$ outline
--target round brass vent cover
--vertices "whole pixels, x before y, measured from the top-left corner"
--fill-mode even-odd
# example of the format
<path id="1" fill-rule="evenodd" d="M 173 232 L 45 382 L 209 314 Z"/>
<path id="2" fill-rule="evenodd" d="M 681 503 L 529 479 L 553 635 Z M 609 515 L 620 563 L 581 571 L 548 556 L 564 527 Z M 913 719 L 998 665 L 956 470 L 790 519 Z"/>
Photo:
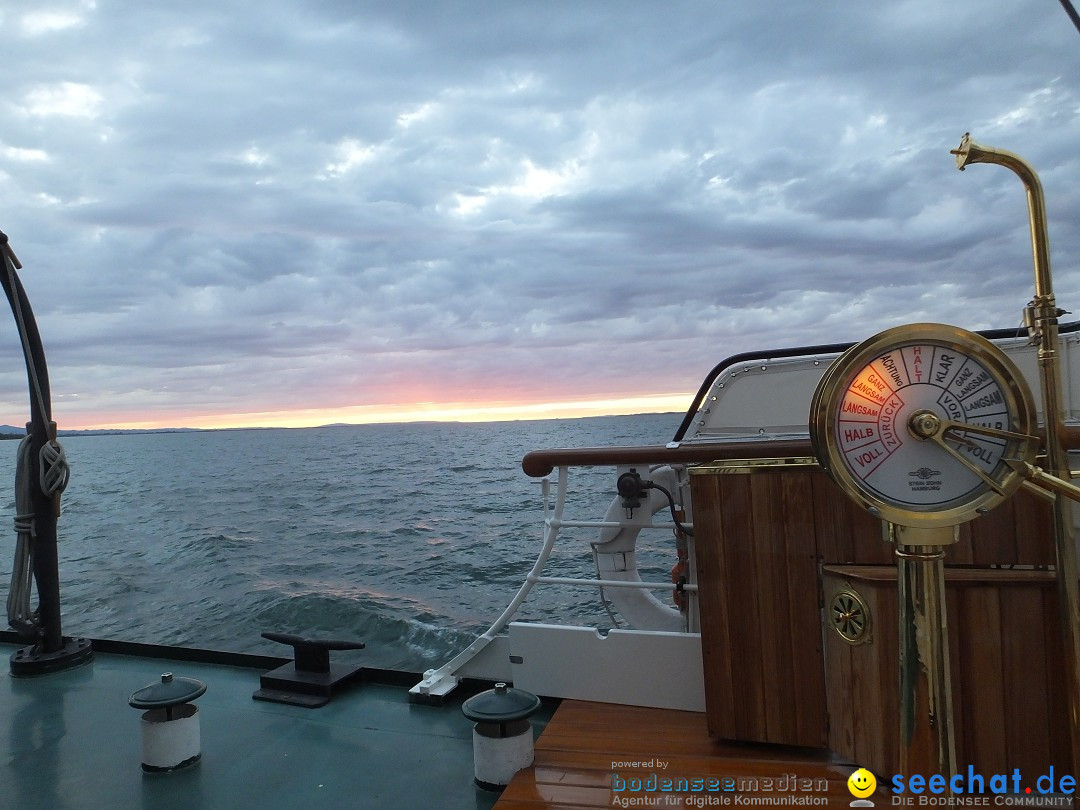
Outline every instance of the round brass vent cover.
<path id="1" fill-rule="evenodd" d="M 868 606 L 858 593 L 853 590 L 846 589 L 834 593 L 830 601 L 828 618 L 831 628 L 846 642 L 853 645 L 871 642 L 871 614 Z"/>

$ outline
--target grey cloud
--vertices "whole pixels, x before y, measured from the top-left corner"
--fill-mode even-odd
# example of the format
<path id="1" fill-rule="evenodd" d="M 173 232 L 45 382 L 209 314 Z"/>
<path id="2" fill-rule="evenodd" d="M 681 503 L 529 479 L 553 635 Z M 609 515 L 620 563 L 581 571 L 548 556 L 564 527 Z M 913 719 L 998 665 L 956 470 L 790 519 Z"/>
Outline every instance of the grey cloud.
<path id="1" fill-rule="evenodd" d="M 947 152 L 969 128 L 977 139 L 1022 153 L 1040 169 L 1047 192 L 1060 294 L 1079 294 L 1077 203 L 1077 38 L 1060 9 L 1021 2 L 871 5 L 788 2 L 726 6 L 642 2 L 547 4 L 277 2 L 96 7 L 80 27 L 5 40 L 18 69 L 0 75 L 4 128 L 0 135 L 0 221 L 28 265 L 26 279 L 55 368 L 54 387 L 74 420 L 111 400 L 133 418 L 189 410 L 229 413 L 463 396 L 531 400 L 695 389 L 705 371 L 726 354 L 761 346 L 852 340 L 905 320 L 946 320 L 973 328 L 1010 325 L 1031 292 L 1024 198 L 1015 177 L 993 166 L 957 173 Z M 16 420 L 26 393 L 16 346 L 0 346 L 0 406 Z"/>

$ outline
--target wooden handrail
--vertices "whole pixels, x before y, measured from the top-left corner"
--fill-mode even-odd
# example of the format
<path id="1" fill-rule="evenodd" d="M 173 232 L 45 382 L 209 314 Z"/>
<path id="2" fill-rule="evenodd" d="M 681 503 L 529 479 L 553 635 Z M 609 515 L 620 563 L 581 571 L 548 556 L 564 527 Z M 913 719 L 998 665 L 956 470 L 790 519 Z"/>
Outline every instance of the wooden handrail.
<path id="1" fill-rule="evenodd" d="M 522 461 L 522 470 L 531 477 L 541 477 L 551 474 L 557 466 L 613 466 L 638 463 L 692 464 L 734 459 L 801 457 L 814 456 L 809 438 L 801 439 L 769 440 L 756 439 L 711 443 L 695 443 L 670 447 L 663 445 L 620 447 L 603 447 L 535 450 L 526 454 Z M 1080 427 L 1071 425 L 1064 428 L 1063 437 L 1066 448 L 1070 450 L 1080 449 Z"/>
<path id="2" fill-rule="evenodd" d="M 693 464 L 729 459 L 809 456 L 813 454 L 809 438 L 790 440 L 754 440 L 704 444 L 690 444 L 671 447 L 664 445 L 629 447 L 605 447 L 539 450 L 529 452 L 522 460 L 522 470 L 531 477 L 541 477 L 551 474 L 557 466 L 613 466 L 637 463 Z"/>

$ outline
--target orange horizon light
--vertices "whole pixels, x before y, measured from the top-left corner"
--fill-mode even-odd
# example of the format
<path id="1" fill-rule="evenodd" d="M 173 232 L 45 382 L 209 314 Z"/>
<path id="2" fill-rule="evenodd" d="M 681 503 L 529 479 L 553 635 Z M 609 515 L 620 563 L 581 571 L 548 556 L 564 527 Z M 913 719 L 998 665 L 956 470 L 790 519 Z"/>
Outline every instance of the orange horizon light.
<path id="1" fill-rule="evenodd" d="M 374 424 L 420 422 L 488 422 L 575 418 L 685 411 L 693 396 L 684 392 L 628 397 L 601 398 L 589 400 L 528 403 L 502 402 L 477 403 L 469 402 L 429 402 L 226 413 L 166 413 L 145 419 L 134 419 L 104 414 L 73 414 L 53 413 L 62 430 L 148 430 L 178 428 L 227 429 L 279 427 L 288 428 L 312 427 L 330 424 Z M 8 421 L 12 424 L 21 424 L 26 420 L 23 416 L 19 421 Z"/>

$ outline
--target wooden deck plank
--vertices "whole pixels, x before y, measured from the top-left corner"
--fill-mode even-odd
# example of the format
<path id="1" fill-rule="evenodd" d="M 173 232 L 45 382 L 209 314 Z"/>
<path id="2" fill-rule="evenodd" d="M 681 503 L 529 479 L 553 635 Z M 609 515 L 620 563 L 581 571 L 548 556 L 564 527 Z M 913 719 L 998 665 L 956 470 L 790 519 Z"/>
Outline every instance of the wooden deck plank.
<path id="1" fill-rule="evenodd" d="M 743 750 L 725 756 L 740 761 L 725 772 L 722 765 L 725 754 L 702 757 L 665 756 L 658 757 L 668 765 L 666 769 L 684 776 L 765 776 L 787 773 L 808 765 L 816 764 L 820 767 L 814 773 L 846 779 L 853 768 L 847 764 L 823 762 L 793 757 L 769 759 L 755 757 L 757 750 Z M 590 769 L 594 772 L 603 771 L 606 783 L 611 782 L 613 755 L 567 750 L 557 751 L 536 751 L 536 764 L 552 771 L 563 769 L 568 771 Z M 656 769 L 634 768 L 620 768 L 618 772 L 637 775 L 650 773 Z"/>
<path id="2" fill-rule="evenodd" d="M 533 766 L 518 773 L 496 803 L 497 810 L 538 810 L 542 808 L 618 807 L 616 799 L 653 796 L 661 807 L 696 807 L 695 799 L 718 793 L 684 788 L 664 791 L 661 783 L 654 791 L 614 790 L 616 773 L 623 780 L 671 777 L 677 786 L 688 786 L 692 780 L 732 780 L 723 795 L 732 798 L 737 795 L 767 798 L 791 794 L 827 797 L 829 805 L 846 806 L 852 801 L 845 782 L 856 766 L 838 760 L 824 750 L 772 745 L 723 742 L 709 737 L 705 714 L 567 700 L 561 704 L 536 743 Z M 812 790 L 786 789 L 786 785 L 802 783 Z M 887 794 L 880 788 L 876 799 L 888 801 Z"/>

